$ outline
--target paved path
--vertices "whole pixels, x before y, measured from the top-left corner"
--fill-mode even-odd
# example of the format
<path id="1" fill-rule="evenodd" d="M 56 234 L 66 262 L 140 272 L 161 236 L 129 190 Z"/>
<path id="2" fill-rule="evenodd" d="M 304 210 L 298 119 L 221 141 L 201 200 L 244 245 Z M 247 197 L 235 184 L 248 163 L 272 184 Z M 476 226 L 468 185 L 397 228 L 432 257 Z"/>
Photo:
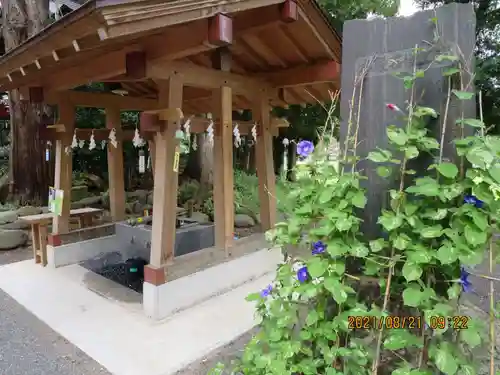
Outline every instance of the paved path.
<path id="1" fill-rule="evenodd" d="M 6 294 L 0 288 L 0 375 L 110 375 L 105 369 L 47 326 Z M 0 265 L 22 260 L 28 259 L 33 255 L 30 249 L 7 252 L 0 252 Z"/>

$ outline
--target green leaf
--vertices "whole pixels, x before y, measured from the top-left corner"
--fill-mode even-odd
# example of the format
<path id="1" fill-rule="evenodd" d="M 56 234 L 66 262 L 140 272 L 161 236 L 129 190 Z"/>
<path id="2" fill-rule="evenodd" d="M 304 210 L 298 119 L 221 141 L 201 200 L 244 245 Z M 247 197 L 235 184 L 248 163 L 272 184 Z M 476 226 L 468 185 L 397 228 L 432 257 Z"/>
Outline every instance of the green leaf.
<path id="1" fill-rule="evenodd" d="M 402 146 L 406 144 L 408 140 L 408 137 L 403 129 L 399 128 L 392 127 L 388 127 L 386 132 L 389 139 L 391 141 L 395 144 L 399 146 Z"/>
<path id="2" fill-rule="evenodd" d="M 487 215 L 482 212 L 477 210 L 472 210 L 471 214 L 474 224 L 481 230 L 485 232 L 489 225 L 488 223 L 488 219 Z"/>
<path id="3" fill-rule="evenodd" d="M 405 151 L 405 156 L 407 159 L 411 159 L 415 158 L 419 156 L 419 152 L 417 147 L 412 145 L 408 146 L 407 146 L 404 151 Z"/>
<path id="4" fill-rule="evenodd" d="M 441 163 L 436 167 L 439 173 L 445 177 L 450 179 L 455 178 L 458 174 L 458 169 L 456 165 L 452 163 Z"/>
<path id="5" fill-rule="evenodd" d="M 458 99 L 463 100 L 469 100 L 473 98 L 474 94 L 475 93 L 471 92 L 457 90 L 453 89 L 455 90 L 452 90 L 453 93 Z"/>
<path id="6" fill-rule="evenodd" d="M 307 265 L 307 269 L 312 278 L 317 278 L 323 276 L 323 275 L 326 271 L 328 267 L 328 261 L 319 257 L 314 257 L 309 260 Z"/>
<path id="7" fill-rule="evenodd" d="M 372 252 L 379 252 L 384 249 L 387 244 L 385 240 L 381 238 L 378 238 L 380 239 L 370 241 L 369 244 L 370 248 Z"/>
<path id="8" fill-rule="evenodd" d="M 414 307 L 418 307 L 421 302 L 423 298 L 423 294 L 421 290 L 417 289 L 418 288 L 414 286 L 410 286 L 403 291 L 403 300 L 405 305 L 407 306 Z"/>
<path id="9" fill-rule="evenodd" d="M 436 183 L 426 183 L 428 184 L 417 185 L 411 186 L 406 189 L 406 192 L 410 193 L 414 193 L 416 195 L 431 196 L 438 196 L 439 194 L 439 185 Z"/>
<path id="10" fill-rule="evenodd" d="M 423 272 L 422 268 L 418 264 L 406 261 L 404 265 L 402 271 L 403 276 L 405 277 L 408 282 L 416 280 L 420 278 Z"/>
<path id="11" fill-rule="evenodd" d="M 467 242 L 473 246 L 476 246 L 481 245 L 486 243 L 487 239 L 487 233 L 483 231 L 479 231 L 477 230 L 473 227 L 469 225 L 468 224 L 465 228 L 464 232 Z"/>
<path id="12" fill-rule="evenodd" d="M 446 375 L 455 375 L 458 369 L 458 365 L 455 357 L 452 352 L 446 345 L 437 349 L 435 355 L 435 363 L 437 367 L 440 371 Z"/>
<path id="13" fill-rule="evenodd" d="M 474 367 L 470 365 L 461 365 L 460 369 L 459 370 L 458 375 L 477 375 L 477 373 Z M 498 371 L 497 370 L 496 375 L 500 375 L 500 372 Z"/>
<path id="14" fill-rule="evenodd" d="M 335 193 L 335 190 L 331 187 L 325 187 L 327 188 L 323 188 L 322 192 L 320 193 L 319 198 L 318 200 L 320 204 L 324 204 L 330 202 L 332 199 Z"/>
<path id="15" fill-rule="evenodd" d="M 449 300 L 450 299 L 456 299 L 460 297 L 462 289 L 460 285 L 458 284 L 454 284 L 454 285 L 449 288 L 448 288 L 447 292 Z"/>
<path id="16" fill-rule="evenodd" d="M 384 166 L 380 166 L 376 168 L 376 172 L 380 177 L 385 178 L 390 176 L 392 172 L 392 170 L 388 167 Z"/>
<path id="17" fill-rule="evenodd" d="M 390 350 L 398 350 L 412 346 L 418 344 L 418 338 L 405 329 L 391 329 L 388 336 L 384 341 L 384 347 Z"/>
<path id="18" fill-rule="evenodd" d="M 368 249 L 363 243 L 359 242 L 352 246 L 351 247 L 350 253 L 355 256 L 358 257 L 364 257 L 369 254 L 369 250 Z"/>
<path id="19" fill-rule="evenodd" d="M 313 310 L 310 310 L 306 318 L 306 325 L 310 326 L 316 324 L 319 319 L 319 315 L 317 311 L 315 309 L 311 309 Z"/>
<path id="20" fill-rule="evenodd" d="M 474 147 L 467 152 L 466 157 L 467 159 L 471 164 L 476 165 L 480 168 L 485 168 L 489 167 L 494 159 L 494 157 L 491 152 L 490 152 L 479 147 Z"/>
<path id="21" fill-rule="evenodd" d="M 403 224 L 403 219 L 399 216 L 394 215 L 392 212 L 384 211 L 380 217 L 379 217 L 377 222 L 383 226 L 385 230 L 390 231 L 391 231 L 399 227 Z"/>
<path id="22" fill-rule="evenodd" d="M 496 165 L 491 166 L 488 170 L 489 175 L 498 183 L 500 183 L 500 165 L 498 164 L 494 164 Z"/>
<path id="23" fill-rule="evenodd" d="M 405 250 L 408 246 L 410 244 L 411 240 L 406 234 L 402 233 L 398 235 L 393 242 L 394 247 L 399 250 Z"/>
<path id="24" fill-rule="evenodd" d="M 326 277 L 324 283 L 324 287 L 331 293 L 333 298 L 338 304 L 342 304 L 347 300 L 348 296 L 348 295 L 344 289 L 342 284 L 338 281 L 338 279 L 331 277 Z"/>
<path id="25" fill-rule="evenodd" d="M 443 229 L 441 225 L 435 225 L 433 226 L 424 227 L 420 233 L 423 238 L 434 238 L 438 237 L 442 235 L 442 231 Z"/>
<path id="26" fill-rule="evenodd" d="M 442 76 L 450 76 L 455 74 L 460 73 L 460 69 L 456 68 L 451 68 L 444 70 L 442 74 L 444 75 Z"/>
<path id="27" fill-rule="evenodd" d="M 437 118 L 437 113 L 433 108 L 427 107 L 422 107 L 418 106 L 414 112 L 414 116 L 418 117 L 429 116 L 434 117 L 432 118 Z"/>
<path id="28" fill-rule="evenodd" d="M 436 56 L 435 60 L 438 62 L 449 61 L 454 61 L 458 60 L 458 57 L 454 55 L 447 55 L 444 54 Z M 436 25 L 437 23 L 437 18 L 436 20 Z"/>
<path id="29" fill-rule="evenodd" d="M 380 151 L 372 151 L 368 153 L 367 159 L 377 163 L 386 162 L 390 160 L 392 156 L 388 156 Z"/>
<path id="30" fill-rule="evenodd" d="M 352 197 L 351 201 L 354 206 L 358 208 L 364 208 L 366 204 L 367 200 L 364 193 L 360 191 L 359 191 Z"/>
<path id="31" fill-rule="evenodd" d="M 485 126 L 484 122 L 480 121 L 482 120 L 471 118 L 463 118 L 465 119 L 460 119 L 456 121 L 457 124 L 461 124 L 470 126 L 476 128 L 484 128 Z"/>
<path id="32" fill-rule="evenodd" d="M 437 259 L 443 264 L 445 265 L 450 264 L 454 262 L 458 259 L 459 254 L 459 250 L 455 247 L 454 247 L 450 244 L 445 244 L 439 248 L 436 254 Z"/>
<path id="33" fill-rule="evenodd" d="M 473 348 L 481 344 L 481 337 L 479 333 L 478 333 L 476 329 L 472 329 L 472 327 L 468 327 L 471 329 L 464 329 L 460 331 L 460 337 L 462 341 L 463 341 L 472 348 Z"/>

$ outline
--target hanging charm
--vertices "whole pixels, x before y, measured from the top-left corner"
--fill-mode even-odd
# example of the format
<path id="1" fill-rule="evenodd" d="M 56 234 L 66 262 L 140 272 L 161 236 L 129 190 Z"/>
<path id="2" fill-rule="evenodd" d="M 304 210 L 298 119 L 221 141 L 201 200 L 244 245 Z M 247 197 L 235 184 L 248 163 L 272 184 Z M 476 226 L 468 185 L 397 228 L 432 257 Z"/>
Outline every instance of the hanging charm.
<path id="1" fill-rule="evenodd" d="M 288 148 L 289 143 L 290 143 L 288 139 L 289 138 L 284 138 L 282 142 L 282 143 L 286 149 L 287 146 Z"/>
<path id="2" fill-rule="evenodd" d="M 208 142 L 212 147 L 214 143 L 214 124 L 212 120 L 211 120 L 207 129 Z"/>
<path id="3" fill-rule="evenodd" d="M 101 142 L 101 146 L 102 150 L 104 150 L 106 146 L 106 140 L 102 140 Z"/>
<path id="4" fill-rule="evenodd" d="M 112 128 L 108 137 L 109 141 L 112 146 L 116 148 L 117 147 L 116 130 L 114 127 L 113 130 Z"/>
<path id="5" fill-rule="evenodd" d="M 133 145 L 136 148 L 144 146 L 145 142 L 141 137 L 139 131 L 137 127 L 136 127 L 133 140 L 132 139 Z"/>
<path id="6" fill-rule="evenodd" d="M 197 138 L 197 134 L 194 134 L 192 144 L 192 150 L 195 151 L 197 150 L 198 146 L 197 141 L 198 143 Z"/>
<path id="7" fill-rule="evenodd" d="M 76 130 L 75 129 L 73 136 L 71 145 L 71 149 L 72 147 L 73 149 L 78 147 L 78 142 L 76 134 Z"/>
<path id="8" fill-rule="evenodd" d="M 145 154 L 143 149 L 139 150 L 139 173 L 143 174 L 144 172 L 145 174 L 146 167 L 145 158 Z"/>
<path id="9" fill-rule="evenodd" d="M 255 122 L 251 130 L 251 134 L 255 143 L 257 143 L 257 125 Z"/>
<path id="10" fill-rule="evenodd" d="M 175 131 L 175 137 L 177 140 L 181 140 L 185 139 L 185 135 L 183 131 L 179 129 Z"/>
<path id="11" fill-rule="evenodd" d="M 234 141 L 234 145 L 237 149 L 241 144 L 241 138 L 238 125 L 236 122 L 235 125 L 233 129 Z"/>
<path id="12" fill-rule="evenodd" d="M 93 130 L 90 137 L 89 146 L 89 150 L 92 150 L 96 148 L 96 144 Z"/>
<path id="13" fill-rule="evenodd" d="M 79 140 L 78 142 L 78 146 L 79 148 L 83 148 L 85 144 L 85 140 L 81 139 L 83 140 Z"/>
<path id="14" fill-rule="evenodd" d="M 45 159 L 46 161 L 50 161 L 50 152 L 51 142 L 49 141 L 47 141 L 46 146 L 45 155 Z"/>
<path id="15" fill-rule="evenodd" d="M 191 120 L 193 117 L 194 116 L 190 116 L 186 121 L 183 126 L 185 135 L 188 140 L 190 137 L 190 128 Z"/>

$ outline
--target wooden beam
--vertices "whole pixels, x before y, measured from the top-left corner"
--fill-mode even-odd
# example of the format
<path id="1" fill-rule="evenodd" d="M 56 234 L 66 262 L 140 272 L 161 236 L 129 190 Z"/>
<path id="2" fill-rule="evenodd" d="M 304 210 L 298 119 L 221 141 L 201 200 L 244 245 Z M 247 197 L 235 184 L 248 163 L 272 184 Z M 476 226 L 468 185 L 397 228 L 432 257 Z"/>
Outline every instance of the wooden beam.
<path id="1" fill-rule="evenodd" d="M 116 148 L 109 143 L 107 147 L 109 184 L 110 211 L 112 219 L 114 222 L 125 220 L 125 205 L 126 201 L 125 196 L 124 173 L 123 150 L 123 142 L 119 141 Z M 107 130 L 115 129 L 118 139 L 120 139 L 122 131 L 120 116 L 120 110 L 109 106 L 106 110 L 106 124 Z"/>
<path id="2" fill-rule="evenodd" d="M 266 80 L 276 87 L 288 87 L 313 84 L 336 81 L 340 79 L 340 64 L 332 60 L 320 62 L 313 65 L 309 65 L 278 71 L 274 73 L 268 73 L 260 74 L 261 79 Z"/>
<path id="3" fill-rule="evenodd" d="M 215 127 L 214 136 L 214 175 L 213 192 L 215 224 L 215 243 L 216 247 L 222 248 L 226 251 L 226 256 L 230 256 L 230 248 L 234 240 L 234 198 L 233 143 L 232 97 L 232 89 L 227 84 L 213 91 L 213 111 L 215 118 L 219 119 Z M 213 66 L 225 69 L 224 73 L 230 70 L 228 51 L 225 49 L 220 49 L 215 52 L 219 58 L 219 62 L 215 62 Z M 212 56 L 215 61 L 217 56 Z"/>
<path id="4" fill-rule="evenodd" d="M 55 189 L 63 190 L 64 194 L 63 199 L 61 216 L 53 216 L 52 233 L 57 234 L 61 234 L 69 232 L 69 225 L 71 198 L 72 178 L 72 154 L 66 152 L 66 147 L 70 147 L 72 136 L 72 130 L 75 124 L 75 107 L 69 102 L 62 97 L 59 103 L 59 123 L 64 124 L 67 131 L 62 139 L 55 142 L 55 180 L 54 185 Z"/>
<path id="5" fill-rule="evenodd" d="M 271 125 L 270 112 L 271 109 L 265 95 L 263 95 L 255 101 L 255 106 L 253 115 L 253 119 L 260 124 L 257 131 L 257 139 L 255 156 L 256 160 L 257 173 L 259 184 L 259 194 L 260 206 L 261 226 L 264 231 L 271 229 L 276 224 L 276 190 L 273 157 L 273 130 Z"/>
<path id="6" fill-rule="evenodd" d="M 153 220 L 150 265 L 159 268 L 173 261 L 174 255 L 176 224 L 176 215 L 177 199 L 179 150 L 178 141 L 175 137 L 175 133 L 180 125 L 180 117 L 175 121 L 168 121 L 162 132 L 157 132 L 154 140 L 155 144 L 155 166 L 153 200 Z M 165 108 L 182 108 L 182 100 L 183 84 L 181 75 L 173 74 L 167 82 L 159 82 L 159 104 Z"/>
<path id="7" fill-rule="evenodd" d="M 107 93 L 86 92 L 82 91 L 68 90 L 64 92 L 65 97 L 75 106 L 100 108 L 111 107 L 116 108 L 122 111 L 129 110 L 138 110 L 143 111 L 158 109 L 158 100 L 139 97 L 123 96 Z M 60 94 L 56 91 L 46 93 L 44 100 L 46 104 L 55 104 Z"/>
<path id="8" fill-rule="evenodd" d="M 131 52 L 126 54 L 125 58 L 126 74 L 127 77 L 133 79 L 137 79 L 137 80 L 146 78 L 146 56 L 145 52 L 140 51 Z"/>

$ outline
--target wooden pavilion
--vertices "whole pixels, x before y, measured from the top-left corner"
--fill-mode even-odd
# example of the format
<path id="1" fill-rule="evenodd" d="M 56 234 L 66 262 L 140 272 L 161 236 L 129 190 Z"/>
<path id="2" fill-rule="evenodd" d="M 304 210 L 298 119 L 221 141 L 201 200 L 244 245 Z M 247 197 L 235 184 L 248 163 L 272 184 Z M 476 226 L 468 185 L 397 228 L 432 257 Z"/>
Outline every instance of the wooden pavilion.
<path id="1" fill-rule="evenodd" d="M 70 197 L 72 178 L 72 156 L 67 151 L 75 131 L 75 106 L 105 108 L 107 129 L 94 130 L 95 140 L 106 139 L 110 129 L 116 129 L 118 141 L 132 138 L 130 134 L 121 131 L 120 110 L 141 110 L 141 134 L 149 140 L 154 152 L 154 207 L 150 264 L 145 273 L 145 281 L 159 286 L 166 281 L 165 268 L 173 259 L 176 224 L 175 219 L 178 178 L 175 166 L 178 148 L 175 132 L 181 127 L 182 117 L 212 113 L 215 123 L 214 156 L 214 191 L 216 246 L 229 255 L 233 240 L 233 110 L 252 109 L 253 122 L 241 125 L 241 133 L 248 132 L 253 123 L 257 124 L 256 162 L 258 173 L 263 230 L 270 228 L 275 222 L 275 176 L 272 160 L 272 138 L 280 124 L 269 116 L 271 107 L 330 100 L 329 91 L 338 90 L 341 52 L 340 38 L 330 25 L 314 0 L 90 0 L 81 7 L 60 19 L 0 58 L 0 87 L 2 91 L 20 89 L 22 100 L 58 106 L 59 119 L 57 125 L 40 131 L 55 141 L 56 157 L 55 188 L 65 191 L 62 215 L 53 219 L 53 235 L 69 232 Z M 125 200 L 122 147 L 120 141 L 117 147 L 108 147 L 111 213 L 114 220 L 123 220 L 125 216 Z M 129 95 L 87 92 L 74 89 L 91 82 L 119 82 Z M 192 132 L 205 132 L 209 121 L 196 116 L 191 125 Z M 89 139 L 91 130 L 80 129 L 77 134 L 80 139 Z"/>

